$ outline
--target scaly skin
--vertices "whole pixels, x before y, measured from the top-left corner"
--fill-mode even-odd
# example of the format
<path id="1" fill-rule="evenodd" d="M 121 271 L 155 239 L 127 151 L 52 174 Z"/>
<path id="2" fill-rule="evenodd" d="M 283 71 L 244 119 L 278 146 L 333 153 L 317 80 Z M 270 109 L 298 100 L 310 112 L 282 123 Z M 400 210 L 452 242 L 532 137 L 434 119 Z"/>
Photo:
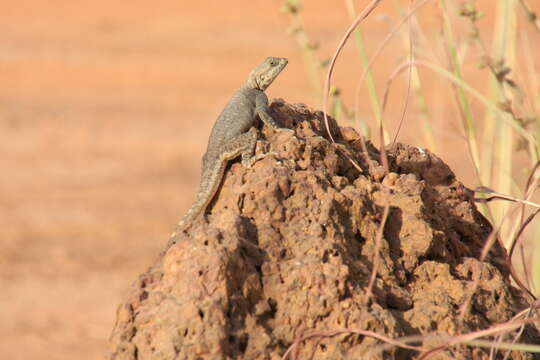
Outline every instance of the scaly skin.
<path id="1" fill-rule="evenodd" d="M 257 159 L 253 156 L 257 139 L 256 121 L 258 116 L 266 124 L 275 130 L 289 130 L 280 128 L 269 113 L 268 99 L 264 91 L 276 78 L 289 62 L 284 58 L 269 57 L 251 72 L 243 86 L 237 90 L 217 119 L 211 131 L 206 152 L 202 160 L 202 171 L 200 187 L 196 200 L 186 214 L 178 224 L 176 232 L 170 236 L 174 237 L 178 232 L 186 230 L 197 216 L 204 212 L 214 197 L 222 180 L 227 162 L 241 155 L 243 166 L 250 167 Z"/>

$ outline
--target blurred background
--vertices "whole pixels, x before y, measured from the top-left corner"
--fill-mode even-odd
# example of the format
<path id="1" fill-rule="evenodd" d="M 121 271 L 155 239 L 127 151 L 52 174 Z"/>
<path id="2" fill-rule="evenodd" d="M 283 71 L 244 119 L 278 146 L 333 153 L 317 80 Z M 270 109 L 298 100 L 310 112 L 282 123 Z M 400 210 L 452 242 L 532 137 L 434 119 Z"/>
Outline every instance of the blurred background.
<path id="1" fill-rule="evenodd" d="M 116 306 L 132 282 L 156 259 L 177 222 L 192 203 L 198 187 L 200 163 L 211 127 L 222 108 L 253 67 L 268 56 L 288 57 L 289 65 L 267 92 L 270 98 L 276 97 L 322 109 L 321 86 L 327 63 L 352 19 L 369 1 L 273 1 L 263 0 L 195 1 L 169 0 L 117 2 L 106 1 L 24 0 L 3 2 L 0 20 L 0 262 L 0 354 L 9 359 L 101 359 L 106 354 L 108 337 L 114 324 Z M 383 119 L 390 140 L 395 136 L 408 98 L 407 112 L 397 140 L 430 149 L 446 161 L 468 188 L 484 185 L 522 198 L 527 178 L 537 159 L 535 144 L 522 133 L 536 134 L 537 111 L 540 104 L 540 26 L 528 21 L 527 8 L 521 1 L 477 1 L 468 3 L 437 0 L 428 2 L 394 37 L 376 61 L 372 73 L 376 99 L 364 82 L 356 109 L 355 94 L 362 67 L 362 46 L 370 58 L 410 6 L 411 1 L 384 0 L 348 43 L 335 67 L 332 112 L 341 124 L 376 133 L 378 120 Z M 489 100 L 490 107 L 467 92 L 464 99 L 442 72 L 419 68 L 410 76 L 406 70 L 393 81 L 385 111 L 380 117 L 373 102 L 381 103 L 389 75 L 411 57 L 409 35 L 413 35 L 415 57 L 426 59 L 455 74 L 457 60 L 460 78 Z M 532 264 L 528 274 L 534 274 L 534 259 L 539 259 L 534 220 L 527 231 L 526 264 Z M 507 107 L 510 98 L 510 121 L 495 110 Z M 530 0 L 529 11 L 540 11 L 538 2 Z M 492 215 L 498 220 L 507 209 L 503 206 Z M 507 125 L 514 121 L 521 130 Z"/>

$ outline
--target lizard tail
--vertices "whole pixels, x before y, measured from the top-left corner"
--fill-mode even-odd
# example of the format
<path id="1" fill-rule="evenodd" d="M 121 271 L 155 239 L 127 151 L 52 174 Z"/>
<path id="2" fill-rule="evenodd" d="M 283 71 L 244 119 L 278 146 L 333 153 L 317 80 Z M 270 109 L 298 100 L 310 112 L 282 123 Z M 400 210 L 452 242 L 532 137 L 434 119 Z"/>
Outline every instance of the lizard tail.
<path id="1" fill-rule="evenodd" d="M 177 229 L 175 233 L 186 230 L 191 224 L 201 213 L 205 211 L 207 207 L 214 197 L 218 189 L 222 179 L 226 164 L 226 162 L 218 161 L 210 173 L 209 171 L 208 176 L 202 176 L 200 188 L 196 200 L 186 214 L 177 225 Z"/>

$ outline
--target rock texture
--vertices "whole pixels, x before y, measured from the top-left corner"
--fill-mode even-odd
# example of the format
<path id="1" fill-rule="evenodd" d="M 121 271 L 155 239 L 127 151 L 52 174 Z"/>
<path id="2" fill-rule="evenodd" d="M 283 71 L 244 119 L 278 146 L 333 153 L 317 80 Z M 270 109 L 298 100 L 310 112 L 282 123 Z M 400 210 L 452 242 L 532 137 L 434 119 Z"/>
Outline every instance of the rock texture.
<path id="1" fill-rule="evenodd" d="M 504 264 L 504 250 L 496 244 L 483 265 L 477 259 L 492 228 L 472 203 L 472 193 L 459 182 L 447 165 L 429 151 L 398 144 L 388 155 L 390 173 L 385 175 L 378 150 L 368 143 L 369 158 L 364 157 L 359 136 L 352 128 L 338 128 L 332 120 L 330 125 L 338 143 L 332 144 L 326 137 L 322 113 L 311 111 L 303 105 L 289 105 L 277 99 L 271 106 L 275 118 L 281 124 L 296 131 L 294 135 L 263 128 L 256 153 L 271 153 L 248 170 L 235 161 L 230 167 L 208 216 L 198 219 L 188 233 L 179 234 L 149 270 L 140 276 L 119 308 L 111 340 L 111 359 L 280 359 L 292 343 L 301 336 L 319 331 L 361 329 L 396 338 L 410 335 L 433 334 L 459 335 L 509 320 L 527 305 L 518 291 L 511 286 Z M 373 338 L 347 332 L 331 337 L 315 337 L 301 342 L 290 359 L 410 359 L 417 355 L 415 351 L 387 346 L 384 351 L 374 351 L 382 342 Z M 380 245 L 377 276 L 370 301 L 366 302 L 366 291 L 375 255 L 377 234 L 387 202 L 390 208 Z M 462 346 L 440 354 L 435 358 L 489 359 L 489 350 Z M 480 281 L 467 316 L 460 322 L 460 306 L 467 298 L 473 277 L 481 271 Z M 536 329 L 528 325 L 521 338 L 522 342 L 540 342 Z M 533 354 L 511 353 L 511 359 L 533 359 Z M 347 155 L 361 166 L 362 173 L 348 160 Z"/>

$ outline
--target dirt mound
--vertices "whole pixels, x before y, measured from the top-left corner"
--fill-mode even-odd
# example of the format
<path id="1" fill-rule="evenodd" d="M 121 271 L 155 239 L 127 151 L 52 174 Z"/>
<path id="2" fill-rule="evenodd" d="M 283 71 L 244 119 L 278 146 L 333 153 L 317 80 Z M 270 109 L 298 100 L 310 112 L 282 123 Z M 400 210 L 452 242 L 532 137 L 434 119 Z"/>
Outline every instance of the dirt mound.
<path id="1" fill-rule="evenodd" d="M 400 145 L 388 153 L 390 173 L 386 177 L 376 149 L 368 144 L 369 160 L 362 156 L 360 137 L 350 128 L 338 128 L 333 121 L 331 127 L 338 144 L 333 144 L 326 139 L 322 115 L 301 105 L 290 105 L 278 100 L 271 105 L 277 122 L 295 130 L 295 135 L 263 129 L 257 147 L 257 153 L 274 152 L 247 169 L 235 161 L 229 168 L 221 190 L 206 219 L 200 217 L 188 232 L 177 235 L 175 241 L 146 273 L 142 274 L 119 309 L 112 337 L 111 359 L 279 359 L 296 339 L 310 333 L 349 329 L 362 329 L 393 338 L 434 333 L 455 335 L 481 329 L 509 320 L 526 305 L 520 293 L 511 286 L 504 266 L 503 249 L 495 245 L 484 265 L 477 260 L 492 228 L 474 206 L 471 191 L 464 187 L 441 160 L 426 150 Z M 339 332 L 330 337 L 314 337 L 300 343 L 295 352 L 297 359 L 359 359 L 382 342 L 357 333 Z M 378 231 L 387 201 L 390 209 L 380 244 L 378 270 L 371 300 L 366 303 L 366 290 L 372 269 Z M 489 349 L 461 347 L 453 349 L 453 356 L 470 359 L 488 359 Z M 410 359 L 416 354 L 413 350 L 389 347 L 371 358 Z M 481 277 L 468 314 L 460 321 L 460 306 L 466 300 L 473 278 L 481 270 Z M 538 335 L 532 327 L 526 327 L 521 339 L 526 342 L 539 342 Z M 513 359 L 532 359 L 532 354 L 512 353 Z M 364 171 L 356 170 L 344 154 L 355 160 Z"/>

